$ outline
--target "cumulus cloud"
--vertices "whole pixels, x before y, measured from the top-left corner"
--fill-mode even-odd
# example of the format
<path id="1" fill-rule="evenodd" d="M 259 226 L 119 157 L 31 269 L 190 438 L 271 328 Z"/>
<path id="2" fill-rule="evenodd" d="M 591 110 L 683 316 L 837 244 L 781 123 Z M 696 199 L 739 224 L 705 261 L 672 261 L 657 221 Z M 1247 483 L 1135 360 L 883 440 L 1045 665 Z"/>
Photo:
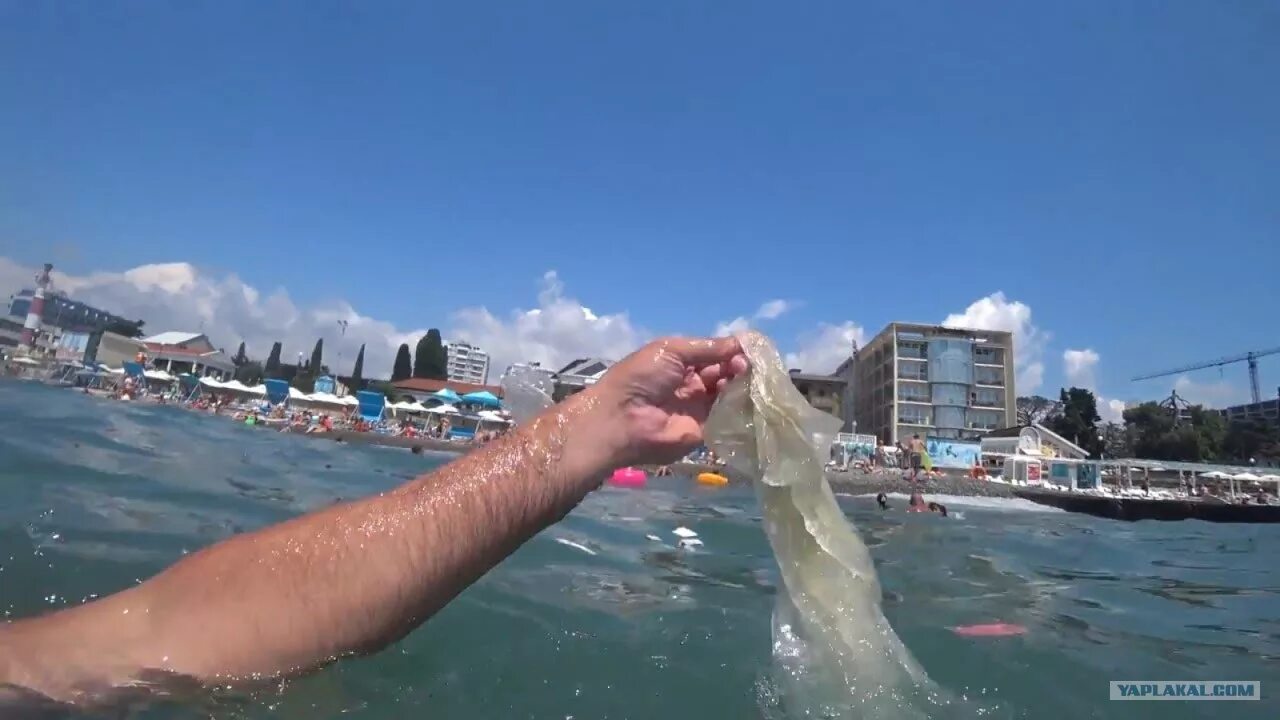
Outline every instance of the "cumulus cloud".
<path id="1" fill-rule="evenodd" d="M 502 318 L 483 307 L 466 308 L 455 313 L 453 326 L 446 335 L 448 339 L 466 340 L 491 354 L 491 382 L 513 362 L 537 362 L 554 370 L 579 357 L 600 357 L 617 361 L 648 339 L 649 333 L 633 324 L 625 312 L 599 315 L 565 293 L 563 284 L 553 270 L 542 277 L 537 307 L 512 311 Z"/>
<path id="2" fill-rule="evenodd" d="M 1100 359 L 1099 353 L 1091 349 L 1079 350 L 1069 349 L 1063 352 L 1064 374 L 1068 385 L 1096 391 L 1096 381 L 1095 370 Z"/>
<path id="3" fill-rule="evenodd" d="M 718 323 L 713 333 L 714 336 L 726 336 L 738 333 L 753 327 L 753 322 L 764 320 L 774 320 L 797 306 L 795 302 L 783 299 L 774 299 L 762 303 L 753 315 L 749 318 L 745 316 L 738 316 L 731 320 Z"/>
<path id="4" fill-rule="evenodd" d="M 1105 397 L 1099 392 L 1097 386 L 1096 371 L 1101 359 L 1099 353 L 1087 348 L 1082 350 L 1069 349 L 1064 351 L 1062 358 L 1064 376 L 1068 385 L 1089 390 L 1095 394 L 1098 413 L 1103 422 L 1116 423 L 1123 421 L 1123 412 L 1126 406 L 1125 401 Z"/>
<path id="5" fill-rule="evenodd" d="M 859 347 L 865 345 L 866 339 L 865 329 L 850 320 L 840 324 L 822 324 L 814 331 L 801 336 L 798 348 L 793 352 L 786 353 L 784 357 L 787 367 L 791 369 L 798 369 L 808 373 L 823 374 L 834 372 L 843 361 L 851 356 L 853 344 L 856 340 Z"/>
<path id="6" fill-rule="evenodd" d="M 963 312 L 949 314 L 941 324 L 950 327 L 1013 332 L 1014 340 L 1017 392 L 1022 395 L 1033 394 L 1043 382 L 1044 368 L 1043 356 L 1050 337 L 1033 323 L 1031 307 L 1022 302 L 1008 300 L 1002 292 L 996 292 L 972 303 Z"/>

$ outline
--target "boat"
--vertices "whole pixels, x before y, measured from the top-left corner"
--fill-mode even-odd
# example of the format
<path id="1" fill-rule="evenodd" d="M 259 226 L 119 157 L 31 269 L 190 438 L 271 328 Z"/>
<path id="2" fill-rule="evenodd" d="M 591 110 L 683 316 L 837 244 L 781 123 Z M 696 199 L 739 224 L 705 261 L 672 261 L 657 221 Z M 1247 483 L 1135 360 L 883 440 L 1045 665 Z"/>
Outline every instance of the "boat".
<path id="1" fill-rule="evenodd" d="M 1126 521 L 1152 520 L 1163 521 L 1198 520 L 1223 523 L 1280 523 L 1280 504 L 1231 503 L 1215 498 L 1156 498 L 1101 494 L 1052 489 L 1042 486 L 1015 486 L 1010 489 L 1015 496 L 1043 505 L 1105 518 Z"/>

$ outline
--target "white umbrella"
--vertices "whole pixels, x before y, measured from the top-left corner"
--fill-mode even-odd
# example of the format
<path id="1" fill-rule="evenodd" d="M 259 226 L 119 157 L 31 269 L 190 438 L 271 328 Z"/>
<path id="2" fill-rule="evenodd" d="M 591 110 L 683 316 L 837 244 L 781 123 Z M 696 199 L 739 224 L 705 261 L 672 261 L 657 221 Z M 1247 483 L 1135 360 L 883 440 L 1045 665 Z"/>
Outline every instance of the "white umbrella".
<path id="1" fill-rule="evenodd" d="M 359 406 L 359 401 L 353 396 L 347 395 L 349 396 L 344 396 L 339 399 L 340 404 L 347 406 Z"/>
<path id="2" fill-rule="evenodd" d="M 212 377 L 204 377 L 200 379 L 200 384 L 212 388 L 221 388 L 225 387 L 223 383 Z"/>
<path id="3" fill-rule="evenodd" d="M 245 391 L 252 394 L 266 396 L 266 389 L 264 384 L 260 384 L 254 386 L 245 388 Z"/>
<path id="4" fill-rule="evenodd" d="M 395 404 L 395 408 L 409 412 L 426 412 L 427 408 L 419 402 L 415 401 L 411 402 L 406 401 L 402 401 Z"/>
<path id="5" fill-rule="evenodd" d="M 330 393 L 322 392 L 317 392 L 305 397 L 307 401 L 318 403 L 341 405 L 345 405 L 344 399 Z"/>
<path id="6" fill-rule="evenodd" d="M 115 375 L 121 375 L 125 374 L 124 368 L 113 368 L 105 367 L 104 370 L 109 373 Z"/>
<path id="7" fill-rule="evenodd" d="M 508 422 L 507 420 L 497 413 L 493 411 L 486 410 L 478 413 L 477 416 L 480 420 L 490 422 L 497 422 L 504 423 Z"/>
<path id="8" fill-rule="evenodd" d="M 1206 472 L 1199 475 L 1203 478 L 1214 479 L 1226 479 L 1230 477 L 1229 475 L 1220 471 L 1214 471 Z"/>
<path id="9" fill-rule="evenodd" d="M 144 370 L 144 375 L 147 379 L 165 382 L 170 382 L 174 380 L 174 377 L 168 373 L 162 370 Z"/>
<path id="10" fill-rule="evenodd" d="M 1238 481 L 1244 481 L 1248 482 L 1251 481 L 1255 482 L 1261 479 L 1261 477 L 1252 473 L 1246 471 L 1246 472 L 1239 473 L 1231 476 L 1232 479 Z"/>
<path id="11" fill-rule="evenodd" d="M 17 364 L 26 365 L 39 365 L 39 362 L 31 358 L 23 356 L 20 356 L 11 358 L 10 362 Z"/>
<path id="12" fill-rule="evenodd" d="M 236 392 L 242 392 L 247 393 L 252 392 L 250 388 L 239 381 L 234 379 L 220 385 L 224 389 Z"/>
<path id="13" fill-rule="evenodd" d="M 456 407 L 447 404 L 444 404 L 424 409 L 428 413 L 451 414 L 456 414 L 458 411 Z"/>
<path id="14" fill-rule="evenodd" d="M 304 401 L 309 399 L 308 395 L 290 385 L 289 390 L 289 398 L 292 400 L 300 400 Z"/>

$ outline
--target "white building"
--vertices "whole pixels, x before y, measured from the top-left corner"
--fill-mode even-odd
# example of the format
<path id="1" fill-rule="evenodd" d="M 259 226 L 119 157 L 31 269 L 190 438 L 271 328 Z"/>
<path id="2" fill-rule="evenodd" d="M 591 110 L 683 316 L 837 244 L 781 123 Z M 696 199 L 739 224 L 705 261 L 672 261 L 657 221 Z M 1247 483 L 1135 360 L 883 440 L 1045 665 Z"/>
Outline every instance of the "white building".
<path id="1" fill-rule="evenodd" d="M 467 383 L 486 386 L 489 368 L 489 358 L 488 354 L 476 346 L 463 342 L 451 342 L 446 345 L 447 359 L 447 376 L 450 381 Z"/>

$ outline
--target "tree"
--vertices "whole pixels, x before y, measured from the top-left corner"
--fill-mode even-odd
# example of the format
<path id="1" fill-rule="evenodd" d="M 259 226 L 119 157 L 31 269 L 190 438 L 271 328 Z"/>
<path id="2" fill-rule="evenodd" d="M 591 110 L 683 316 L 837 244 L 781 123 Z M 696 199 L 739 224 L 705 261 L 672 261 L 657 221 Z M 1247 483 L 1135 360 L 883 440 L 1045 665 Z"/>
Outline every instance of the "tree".
<path id="1" fill-rule="evenodd" d="M 248 362 L 245 343 L 242 341 L 239 345 L 237 352 L 233 357 L 232 362 L 235 367 L 239 367 Z"/>
<path id="2" fill-rule="evenodd" d="M 280 358 L 282 347 L 281 342 L 277 341 L 273 345 L 267 359 L 264 369 L 266 376 L 271 377 L 276 377 L 280 371 Z"/>
<path id="3" fill-rule="evenodd" d="M 1103 437 L 1103 451 L 1108 458 L 1126 458 L 1133 457 L 1132 439 L 1126 427 L 1123 423 L 1110 422 L 1099 425 L 1099 432 Z"/>
<path id="4" fill-rule="evenodd" d="M 1173 410 L 1154 402 L 1147 402 L 1124 410 L 1125 423 L 1132 441 L 1135 456 L 1140 458 L 1192 462 L 1201 462 L 1216 459 L 1221 455 L 1226 429 L 1224 420 L 1219 413 L 1197 406 L 1188 407 L 1185 420 L 1177 422 Z"/>
<path id="5" fill-rule="evenodd" d="M 365 350 L 365 346 L 363 343 L 358 352 L 352 372 L 350 387 L 351 392 L 358 392 L 361 388 L 363 380 L 362 376 Z"/>
<path id="6" fill-rule="evenodd" d="M 410 354 L 409 348 L 407 344 L 401 344 L 397 352 L 391 377 L 391 381 L 395 382 L 409 378 L 412 374 Z"/>
<path id="7" fill-rule="evenodd" d="M 432 328 L 418 341 L 415 351 L 415 358 L 413 370 L 413 376 L 417 378 L 425 378 L 441 380 L 447 380 L 447 353 L 445 349 L 438 329 Z"/>
<path id="8" fill-rule="evenodd" d="M 295 388 L 304 393 L 311 394 L 314 390 L 315 376 L 307 373 L 298 373 L 290 381 L 290 385 Z"/>
<path id="9" fill-rule="evenodd" d="M 313 374 L 319 373 L 323 365 L 322 361 L 323 339 L 321 338 L 317 340 L 312 352 L 308 367 L 312 370 Z"/>
<path id="10" fill-rule="evenodd" d="M 1016 405 L 1017 423 L 1022 426 L 1044 423 L 1061 412 L 1061 404 L 1056 401 L 1037 395 L 1016 398 Z"/>
<path id="11" fill-rule="evenodd" d="M 1103 441 L 1099 440 L 1097 424 L 1101 419 L 1097 411 L 1096 396 L 1087 389 L 1074 387 L 1061 390 L 1059 402 L 1061 407 L 1061 413 L 1048 419 L 1046 425 L 1049 429 L 1083 448 L 1092 456 L 1097 456 L 1103 451 Z"/>
<path id="12" fill-rule="evenodd" d="M 1270 450 L 1280 443 L 1280 429 L 1258 418 L 1242 420 L 1233 420 L 1227 427 L 1223 442 L 1223 458 L 1247 463 L 1252 459 L 1256 460 L 1261 456 L 1268 456 Z"/>
<path id="13" fill-rule="evenodd" d="M 140 320 L 133 321 L 113 320 L 102 327 L 105 332 L 109 332 L 131 338 L 141 337 L 143 334 L 143 327 L 146 321 Z"/>
<path id="14" fill-rule="evenodd" d="M 261 383 L 264 376 L 263 365 L 257 361 L 250 360 L 237 367 L 234 374 L 234 378 L 244 384 L 249 385 L 256 385 Z"/>
<path id="15" fill-rule="evenodd" d="M 398 391 L 390 382 L 382 381 L 371 381 L 368 386 L 369 391 L 379 392 L 383 394 L 388 402 L 397 402 L 399 398 Z M 407 356 L 407 345 L 402 346 L 405 350 Z"/>

